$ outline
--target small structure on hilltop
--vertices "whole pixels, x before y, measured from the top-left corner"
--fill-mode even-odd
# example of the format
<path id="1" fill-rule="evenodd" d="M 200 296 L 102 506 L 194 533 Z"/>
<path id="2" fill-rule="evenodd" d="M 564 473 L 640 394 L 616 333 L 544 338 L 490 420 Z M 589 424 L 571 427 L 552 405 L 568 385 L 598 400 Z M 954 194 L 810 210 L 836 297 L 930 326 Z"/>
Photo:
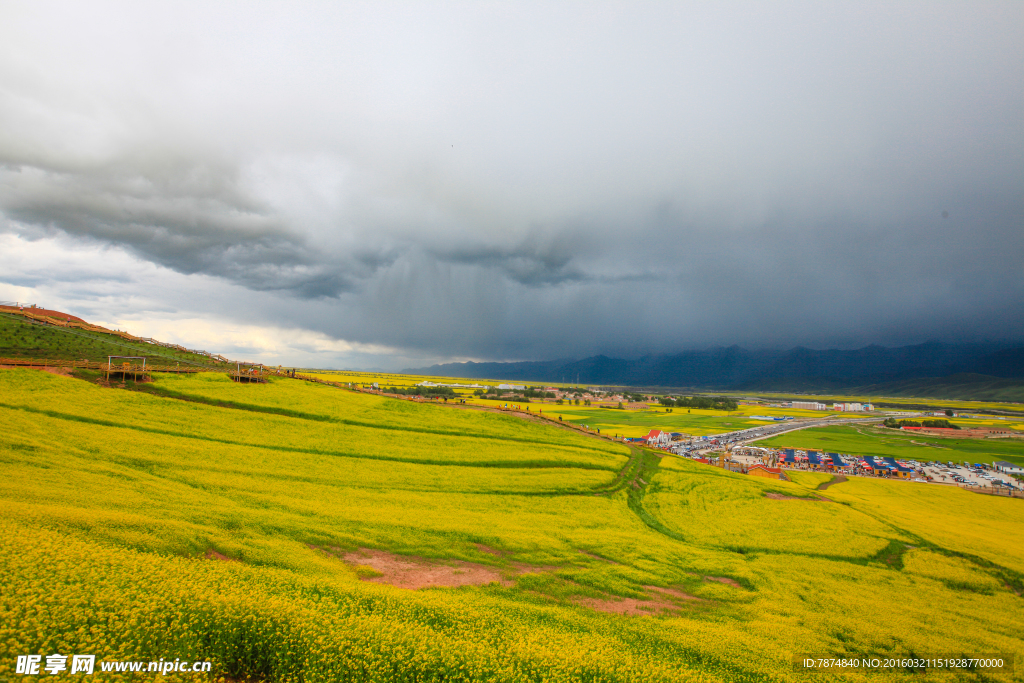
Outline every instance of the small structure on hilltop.
<path id="1" fill-rule="evenodd" d="M 113 377 L 118 377 L 124 382 L 130 374 L 134 382 L 140 379 L 146 380 L 146 357 L 108 356 L 108 363 L 105 373 L 105 377 L 108 382 Z M 114 359 L 119 359 L 121 362 L 117 364 L 112 363 Z M 132 361 L 137 361 L 141 360 L 141 363 L 132 363 Z"/>
<path id="2" fill-rule="evenodd" d="M 228 374 L 233 381 L 241 383 L 265 383 L 268 381 L 266 375 L 268 374 L 262 365 L 257 366 L 253 365 L 246 368 L 241 368 L 240 364 L 236 364 L 236 371 Z"/>

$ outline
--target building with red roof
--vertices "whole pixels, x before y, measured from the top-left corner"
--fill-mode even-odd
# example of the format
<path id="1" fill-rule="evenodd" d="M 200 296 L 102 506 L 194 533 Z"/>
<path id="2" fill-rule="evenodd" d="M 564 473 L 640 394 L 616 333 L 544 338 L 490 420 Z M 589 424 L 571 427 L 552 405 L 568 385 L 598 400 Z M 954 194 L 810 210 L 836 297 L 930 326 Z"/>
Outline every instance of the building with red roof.
<path id="1" fill-rule="evenodd" d="M 774 468 L 759 464 L 754 464 L 748 468 L 747 473 L 749 475 L 772 479 L 780 479 L 785 480 L 786 478 L 781 468 Z"/>
<path id="2" fill-rule="evenodd" d="M 662 446 L 667 445 L 670 441 L 670 435 L 667 433 L 653 428 L 645 438 L 648 445 L 653 446 Z"/>

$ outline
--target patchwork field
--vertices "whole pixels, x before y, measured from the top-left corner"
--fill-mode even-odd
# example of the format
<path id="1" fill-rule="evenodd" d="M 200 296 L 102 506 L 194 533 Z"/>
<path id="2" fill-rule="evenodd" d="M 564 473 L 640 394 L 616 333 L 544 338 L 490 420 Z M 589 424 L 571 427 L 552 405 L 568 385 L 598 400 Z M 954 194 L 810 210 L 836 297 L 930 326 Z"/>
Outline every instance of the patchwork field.
<path id="1" fill-rule="evenodd" d="M 997 459 L 1024 465 L 1024 440 L 1018 438 L 1010 439 L 960 439 L 909 433 L 875 426 L 834 426 L 808 429 L 787 433 L 757 442 L 760 446 L 806 448 L 857 455 L 892 457 L 930 461 L 982 463 L 990 465 Z"/>
<path id="2" fill-rule="evenodd" d="M 752 415 L 771 416 L 791 416 L 797 418 L 820 418 L 828 416 L 818 411 L 750 405 L 740 405 L 737 410 L 727 411 L 677 407 L 669 410 L 656 404 L 642 410 L 610 408 L 572 404 L 568 400 L 559 405 L 552 400 L 523 401 L 513 398 L 498 400 L 480 398 L 473 395 L 473 389 L 455 388 L 456 396 L 468 404 L 498 409 L 510 403 L 558 419 L 579 425 L 585 425 L 594 430 L 601 429 L 601 434 L 622 437 L 638 437 L 646 435 L 652 429 L 702 436 L 767 424 L 767 421 L 751 419 Z M 309 373 L 315 377 L 336 382 L 349 382 L 361 386 L 370 386 L 375 383 L 382 387 L 411 388 L 424 381 L 439 383 L 477 384 L 497 386 L 502 380 L 481 380 L 380 373 L 334 372 L 330 373 Z M 555 383 L 548 383 L 543 386 L 566 386 Z"/>
<path id="3" fill-rule="evenodd" d="M 547 423 L 484 410 L 414 403 L 281 378 L 264 385 L 237 385 L 223 375 L 171 376 L 121 389 L 31 370 L 0 370 L 0 585 L 0 677 L 11 675 L 20 654 L 94 653 L 98 660 L 178 658 L 213 661 L 215 673 L 237 681 L 778 681 L 881 680 L 878 675 L 844 672 L 803 673 L 792 667 L 794 655 L 940 655 L 1002 653 L 1024 657 L 1024 502 L 899 482 L 851 480 L 817 492 L 820 474 L 790 482 L 763 480 L 638 450 Z M 884 680 L 955 680 L 954 676 L 890 671 Z"/>
<path id="4" fill-rule="evenodd" d="M 564 420 L 601 429 L 601 433 L 629 437 L 640 437 L 648 434 L 651 429 L 701 436 L 773 424 L 769 421 L 751 419 L 751 415 L 807 417 L 827 417 L 820 412 L 741 405 L 734 411 L 672 408 L 670 413 L 665 407 L 652 407 L 646 410 L 624 410 L 588 406 L 541 404 L 545 415 L 562 416 Z"/>
<path id="5" fill-rule="evenodd" d="M 835 402 L 864 401 L 895 406 L 894 410 L 905 408 L 909 410 L 927 406 L 934 409 L 947 408 L 966 411 L 979 410 L 996 410 L 1017 413 L 1024 416 L 1024 403 L 1016 402 L 955 399 L 920 394 L 916 397 L 898 396 L 888 396 L 877 394 L 833 394 L 825 393 L 813 395 L 802 394 L 798 396 L 791 394 L 767 392 L 756 392 L 749 395 L 777 401 L 794 400 L 816 400 L 828 403 Z"/>

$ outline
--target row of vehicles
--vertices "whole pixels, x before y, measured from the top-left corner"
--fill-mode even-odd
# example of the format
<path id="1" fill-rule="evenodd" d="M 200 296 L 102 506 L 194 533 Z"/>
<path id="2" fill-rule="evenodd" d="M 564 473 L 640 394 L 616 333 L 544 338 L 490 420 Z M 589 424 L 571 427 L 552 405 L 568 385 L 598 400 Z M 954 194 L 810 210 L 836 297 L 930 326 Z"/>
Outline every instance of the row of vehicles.
<path id="1" fill-rule="evenodd" d="M 943 463 L 935 461 L 920 464 L 922 471 L 929 472 L 932 476 L 947 477 L 958 484 L 966 486 L 989 486 L 1005 488 L 1011 490 L 1020 490 L 1021 486 L 1008 480 L 1009 478 L 998 475 L 988 466 L 978 463 L 971 465 L 959 465 L 950 461 Z"/>

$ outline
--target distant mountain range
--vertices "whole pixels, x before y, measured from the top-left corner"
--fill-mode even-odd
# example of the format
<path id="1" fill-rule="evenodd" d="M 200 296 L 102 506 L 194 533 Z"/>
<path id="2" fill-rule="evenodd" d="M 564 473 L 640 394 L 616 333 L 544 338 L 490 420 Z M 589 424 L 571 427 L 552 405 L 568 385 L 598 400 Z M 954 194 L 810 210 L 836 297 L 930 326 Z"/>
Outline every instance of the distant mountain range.
<path id="1" fill-rule="evenodd" d="M 652 355 L 633 360 L 616 359 L 601 355 L 583 359 L 528 362 L 453 363 L 402 371 L 411 374 L 548 382 L 578 382 L 582 384 L 648 387 L 806 391 L 819 391 L 872 386 L 887 387 L 899 395 L 899 384 L 914 381 L 923 388 L 922 379 L 960 376 L 950 385 L 965 386 L 974 382 L 991 382 L 996 379 L 1009 380 L 995 383 L 1009 387 L 1024 386 L 1024 347 L 989 344 L 949 344 L 930 342 L 912 346 L 889 348 L 874 345 L 855 350 L 816 350 L 800 347 L 784 351 L 750 351 L 737 346 L 665 355 Z"/>

